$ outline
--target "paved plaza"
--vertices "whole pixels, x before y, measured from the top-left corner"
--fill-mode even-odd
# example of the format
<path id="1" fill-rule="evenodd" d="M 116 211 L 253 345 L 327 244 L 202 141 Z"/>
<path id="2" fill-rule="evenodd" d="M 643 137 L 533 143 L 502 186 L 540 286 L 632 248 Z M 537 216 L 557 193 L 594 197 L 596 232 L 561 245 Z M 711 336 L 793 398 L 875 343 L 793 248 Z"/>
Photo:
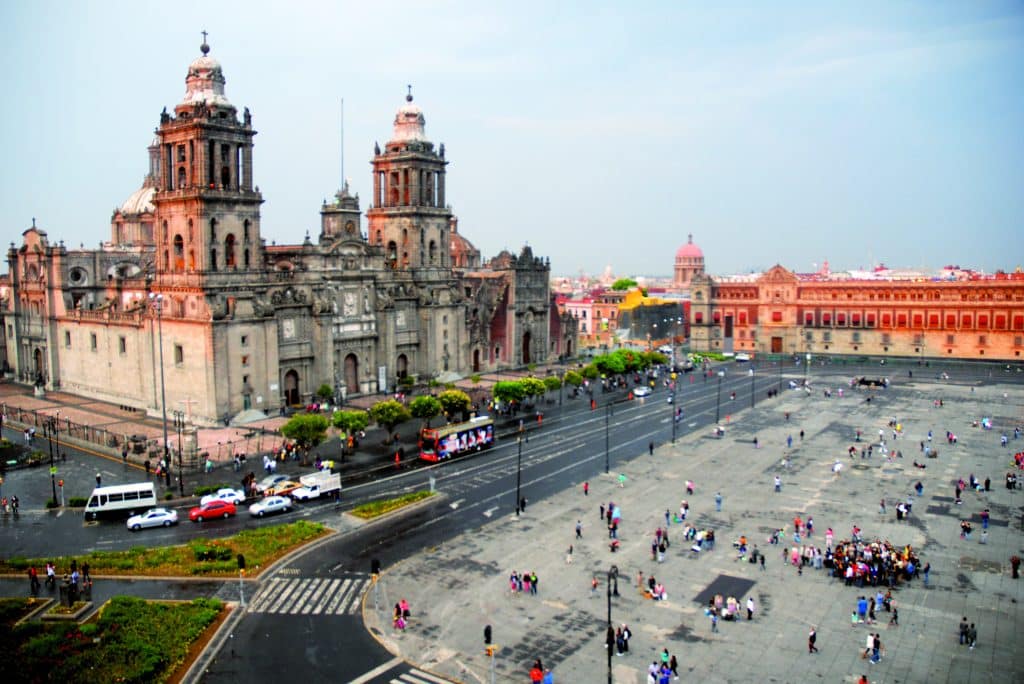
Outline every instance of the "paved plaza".
<path id="1" fill-rule="evenodd" d="M 824 398 L 825 381 L 817 382 L 813 394 L 786 390 L 779 398 L 733 413 L 723 439 L 702 430 L 628 460 L 614 454 L 612 474 L 594 474 L 586 497 L 580 483 L 557 496 L 532 503 L 520 520 L 508 515 L 385 571 L 378 588 L 378 611 L 369 592 L 363 608 L 368 626 L 390 649 L 426 669 L 466 682 L 490 682 L 488 658 L 484 655 L 483 627 L 493 625 L 497 682 L 527 682 L 530 665 L 539 657 L 560 683 L 606 682 L 606 573 L 613 563 L 619 567 L 618 598 L 613 598 L 612 625 L 628 624 L 633 635 L 627 655 L 612 657 L 614 682 L 645 683 L 648 666 L 666 649 L 679 659 L 681 681 L 854 682 L 863 673 L 872 682 L 1019 682 L 1024 676 L 1024 656 L 1016 649 L 1023 581 L 1011 579 L 1009 557 L 1022 554 L 1022 492 L 1005 489 L 1013 451 L 1024 449 L 1024 438 L 1013 441 L 1013 427 L 1023 423 L 1024 389 L 992 380 L 984 386 L 902 377 L 886 390 L 850 390 Z M 824 548 L 826 528 L 834 528 L 836 541 L 847 539 L 855 523 L 868 541 L 879 537 L 901 547 L 909 543 L 931 568 L 929 587 L 918 579 L 893 590 L 900 625 L 889 625 L 891 613 L 880 612 L 874 625 L 850 623 L 858 596 L 875 594 L 871 586 L 859 590 L 808 566 L 801 575 L 781 557 L 791 540 L 795 515 L 814 518 L 814 536 L 803 542 Z M 693 553 L 676 522 L 669 527 L 670 547 L 662 564 L 651 560 L 651 542 L 668 509 L 675 515 L 683 498 L 690 504 L 688 523 L 716 530 L 716 549 Z M 715 634 L 698 595 L 721 588 L 744 604 L 752 596 L 757 606 L 753 621 L 720 622 Z M 620 550 L 613 554 L 598 507 L 612 500 L 621 508 Z M 538 595 L 513 595 L 508 587 L 511 571 L 534 571 L 539 577 Z M 766 569 L 738 559 L 732 542 L 744 535 L 766 555 Z M 954 483 L 971 475 L 992 480 L 991 492 L 964 492 L 962 505 L 954 504 Z M 638 570 L 666 585 L 666 601 L 646 599 L 635 586 Z M 403 597 L 410 602 L 413 618 L 404 633 L 391 627 L 391 607 Z M 868 632 L 879 632 L 884 654 L 876 665 L 861 657 Z M 977 625 L 977 648 L 958 645 L 958 624 L 963 616 Z M 913 495 L 913 510 L 907 522 L 896 521 L 895 505 Z M 849 446 L 863 447 L 876 442 L 873 458 L 847 458 Z M 889 449 L 903 452 L 890 463 L 876 446 L 882 428 Z M 919 446 L 931 430 L 938 458 L 926 459 Z M 975 519 L 971 540 L 959 539 L 961 518 Z M 981 544 L 980 512 L 992 511 L 986 544 Z M 812 625 L 817 629 L 818 654 L 808 654 L 807 637 Z M 782 527 L 787 535 L 777 547 L 768 543 L 770 531 Z M 902 424 L 903 435 L 892 441 L 891 418 Z M 993 421 L 992 431 L 971 424 L 986 417 Z M 838 477 L 831 469 L 837 458 L 846 465 Z M 959 437 L 956 446 L 946 444 L 947 429 Z M 1011 435 L 1009 447 L 999 446 L 1002 431 Z M 685 480 L 695 482 L 694 494 L 686 496 Z M 774 476 L 782 477 L 781 493 L 774 492 Z M 576 520 L 582 521 L 582 539 L 575 539 Z M 595 596 L 590 590 L 593 576 L 601 580 Z M 716 512 L 714 498 L 721 491 L 722 512 Z M 922 497 L 913 494 L 918 479 L 924 486 Z M 888 512 L 878 512 L 884 497 Z M 859 428 L 865 441 L 854 442 Z"/>

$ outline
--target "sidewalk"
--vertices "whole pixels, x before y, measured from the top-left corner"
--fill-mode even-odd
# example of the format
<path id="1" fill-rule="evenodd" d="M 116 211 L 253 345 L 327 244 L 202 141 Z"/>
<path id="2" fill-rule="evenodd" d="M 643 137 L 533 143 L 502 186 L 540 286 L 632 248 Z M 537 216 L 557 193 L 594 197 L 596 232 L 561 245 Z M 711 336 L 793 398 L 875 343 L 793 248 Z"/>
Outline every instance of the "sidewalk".
<path id="1" fill-rule="evenodd" d="M 1015 642 L 1024 624 L 1022 581 L 1010 579 L 1008 556 L 1020 552 L 1022 491 L 1007 491 L 1002 481 L 1013 453 L 999 447 L 999 432 L 1021 422 L 1024 390 L 1011 385 L 970 386 L 901 381 L 866 404 L 862 392 L 848 391 L 843 399 L 787 391 L 776 401 L 736 414 L 724 440 L 696 433 L 624 463 L 627 485 L 619 489 L 616 474 L 593 476 L 586 498 L 578 482 L 558 496 L 533 503 L 519 521 L 509 515 L 389 569 L 380 580 L 380 612 L 367 605 L 366 626 L 391 650 L 425 668 L 469 683 L 490 681 L 482 637 L 484 625 L 493 625 L 498 681 L 523 683 L 536 657 L 553 670 L 556 682 L 605 682 L 606 574 L 611 564 L 618 565 L 620 598 L 612 599 L 612 626 L 629 625 L 633 635 L 627 656 L 612 656 L 614 681 L 644 683 L 648 666 L 666 648 L 680 660 L 680 674 L 690 681 L 854 681 L 862 672 L 874 681 L 1019 681 L 1024 659 Z M 782 547 L 766 543 L 771 529 L 784 527 L 790 541 L 795 514 L 814 517 L 815 535 L 808 543 L 824 548 L 824 532 L 831 525 L 838 543 L 858 523 L 865 536 L 910 545 L 932 566 L 930 588 L 918 580 L 895 589 L 900 626 L 888 626 L 890 613 L 879 613 L 877 625 L 849 625 L 856 598 L 873 590 L 848 587 L 809 567 L 801 574 L 781 561 Z M 671 546 L 662 565 L 651 560 L 651 540 L 667 509 L 676 514 L 682 498 L 690 503 L 689 523 L 716 530 L 716 549 L 695 554 L 682 539 L 682 524 L 669 526 Z M 903 451 L 903 459 L 846 459 L 856 429 L 874 436 L 894 415 L 903 425 L 905 435 L 888 446 Z M 715 635 L 703 611 L 707 592 L 757 601 L 754 621 L 721 622 Z M 975 516 L 987 506 L 993 513 L 988 542 L 958 538 L 960 516 Z M 612 500 L 622 509 L 621 550 L 612 555 L 598 506 Z M 965 492 L 963 507 L 950 506 L 955 479 L 973 474 L 994 481 L 991 493 Z M 767 555 L 766 571 L 738 558 L 731 542 L 744 534 Z M 540 595 L 511 595 L 508 580 L 512 570 L 537 572 Z M 948 428 L 958 434 L 958 446 L 939 445 L 939 459 L 924 459 L 918 447 L 931 429 L 938 440 Z M 668 601 L 646 600 L 634 585 L 638 570 L 666 585 Z M 868 630 L 879 632 L 887 656 L 878 665 L 859 659 Z M 908 522 L 896 523 L 894 504 L 906 498 L 919 479 L 925 488 Z M 957 645 L 957 625 L 962 615 L 978 625 L 980 643 L 974 651 Z M 403 597 L 411 603 L 413 619 L 404 633 L 391 628 L 391 607 Z M 997 429 L 986 431 L 970 427 L 970 421 L 991 416 Z M 807 654 L 807 633 L 816 625 L 819 654 Z M 838 478 L 830 471 L 836 457 L 847 466 Z M 688 478 L 696 482 L 696 493 L 687 497 L 683 485 Z M 583 521 L 583 540 L 573 539 L 576 520 Z M 889 499 L 888 515 L 878 514 L 878 500 Z M 782 493 L 773 493 L 775 474 L 783 478 Z M 724 497 L 722 512 L 715 512 L 715 491 Z M 596 597 L 589 594 L 593 576 L 601 581 Z M 914 459 L 928 463 L 925 471 L 912 467 Z M 784 454 L 791 460 L 789 470 L 779 465 Z M 565 561 L 570 543 L 574 546 L 571 565 Z M 932 405 L 941 395 L 944 408 Z"/>

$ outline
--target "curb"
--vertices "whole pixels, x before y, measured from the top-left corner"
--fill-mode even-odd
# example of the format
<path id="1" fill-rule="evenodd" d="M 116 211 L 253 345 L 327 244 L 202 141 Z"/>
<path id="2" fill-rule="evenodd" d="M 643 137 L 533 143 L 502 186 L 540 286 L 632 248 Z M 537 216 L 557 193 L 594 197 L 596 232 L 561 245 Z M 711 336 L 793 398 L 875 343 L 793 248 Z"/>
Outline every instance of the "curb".
<path id="1" fill-rule="evenodd" d="M 192 664 L 180 678 L 183 683 L 199 682 L 201 678 L 227 639 L 233 638 L 233 631 L 246 612 L 237 602 L 231 601 L 224 604 L 231 612 L 195 659 Z"/>

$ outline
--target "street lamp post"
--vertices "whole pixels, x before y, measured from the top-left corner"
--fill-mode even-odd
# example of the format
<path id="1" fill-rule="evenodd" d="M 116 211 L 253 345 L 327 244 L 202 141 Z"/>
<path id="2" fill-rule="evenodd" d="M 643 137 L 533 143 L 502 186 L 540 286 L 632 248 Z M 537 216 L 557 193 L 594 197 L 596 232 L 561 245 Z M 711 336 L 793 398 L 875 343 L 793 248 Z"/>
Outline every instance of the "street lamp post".
<path id="1" fill-rule="evenodd" d="M 515 509 L 517 518 L 520 516 L 520 504 L 521 500 L 520 496 L 521 478 L 521 467 L 522 445 L 522 437 L 517 437 L 517 473 L 516 492 Z"/>
<path id="2" fill-rule="evenodd" d="M 182 445 L 182 432 L 185 425 L 185 413 L 176 409 L 173 413 L 174 426 L 177 433 L 178 448 L 179 486 L 179 494 L 184 497 L 183 470 Z"/>
<path id="3" fill-rule="evenodd" d="M 810 353 L 807 353 L 805 359 L 804 387 L 808 386 L 807 385 L 808 379 L 808 368 L 811 362 L 812 357 Z"/>
<path id="4" fill-rule="evenodd" d="M 617 587 L 618 569 L 617 565 L 612 565 L 607 572 L 606 594 L 607 598 L 607 626 L 608 634 L 613 634 L 612 628 L 611 609 L 612 604 L 611 600 L 613 596 L 618 597 L 619 593 Z M 612 684 L 612 653 L 614 645 L 609 643 L 607 657 L 607 678 L 608 684 Z"/>
<path id="5" fill-rule="evenodd" d="M 168 446 L 168 435 L 164 367 L 163 341 L 162 336 L 162 309 L 163 295 L 151 292 L 149 295 L 150 301 L 156 313 L 158 328 L 159 356 L 160 370 L 162 420 L 163 438 L 162 447 L 164 458 L 165 486 L 169 488 L 171 484 L 169 468 L 170 462 Z M 179 471 L 179 481 L 182 475 Z"/>
<path id="6" fill-rule="evenodd" d="M 605 472 L 607 475 L 610 471 L 610 450 L 609 427 L 609 422 L 612 406 L 610 403 L 606 405 L 605 418 L 605 443 L 606 451 Z"/>
<path id="7" fill-rule="evenodd" d="M 716 405 L 716 426 L 720 420 L 720 406 L 721 386 L 721 382 L 724 372 L 718 370 L 717 376 L 718 380 L 717 384 Z"/>
<path id="8" fill-rule="evenodd" d="M 672 376 L 672 414 L 671 418 L 672 422 L 672 443 L 676 443 L 677 423 L 677 414 L 679 410 L 677 406 L 677 390 L 680 377 L 673 369 Z"/>
<path id="9" fill-rule="evenodd" d="M 755 400 L 755 370 L 752 365 L 750 369 L 751 385 L 751 408 L 754 408 Z"/>
<path id="10" fill-rule="evenodd" d="M 55 471 L 56 467 L 54 461 L 53 442 L 54 431 L 56 423 L 56 419 L 52 417 L 47 417 L 43 424 L 45 433 L 48 439 L 50 463 L 51 486 L 54 504 L 57 504 L 57 497 Z"/>

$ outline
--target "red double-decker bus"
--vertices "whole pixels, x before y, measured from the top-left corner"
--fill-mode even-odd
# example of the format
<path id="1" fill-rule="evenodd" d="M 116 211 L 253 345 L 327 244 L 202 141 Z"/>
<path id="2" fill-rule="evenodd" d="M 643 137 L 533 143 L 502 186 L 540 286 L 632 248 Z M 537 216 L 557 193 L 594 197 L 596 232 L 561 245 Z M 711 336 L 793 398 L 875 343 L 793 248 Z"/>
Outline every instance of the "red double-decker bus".
<path id="1" fill-rule="evenodd" d="M 478 416 L 466 422 L 446 425 L 438 428 L 424 428 L 419 435 L 420 457 L 425 461 L 436 462 L 472 451 L 480 451 L 494 444 L 494 420 L 488 416 Z"/>

